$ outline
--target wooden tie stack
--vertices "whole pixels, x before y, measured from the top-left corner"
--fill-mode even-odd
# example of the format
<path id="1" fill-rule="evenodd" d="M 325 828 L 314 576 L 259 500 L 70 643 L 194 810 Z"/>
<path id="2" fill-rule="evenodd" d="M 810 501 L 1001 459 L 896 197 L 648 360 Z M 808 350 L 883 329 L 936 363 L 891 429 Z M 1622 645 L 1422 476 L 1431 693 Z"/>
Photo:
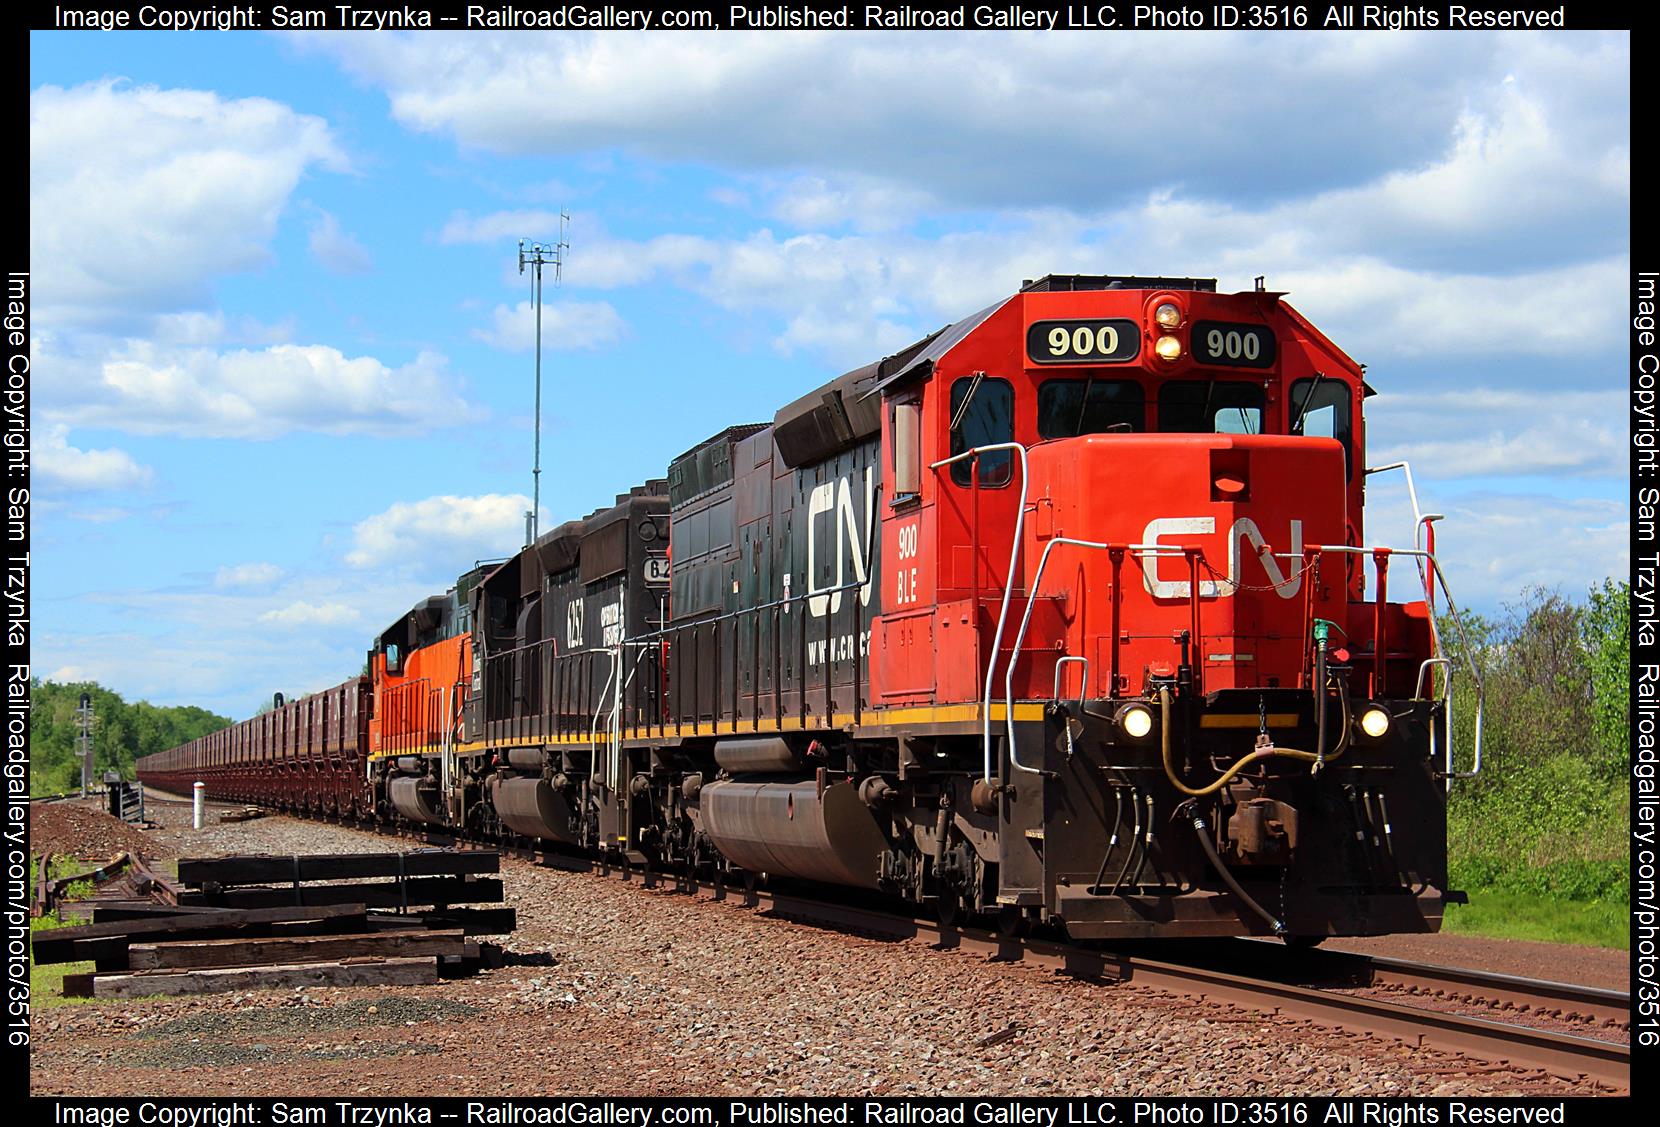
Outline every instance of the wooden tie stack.
<path id="1" fill-rule="evenodd" d="M 154 879 L 149 899 L 91 900 L 92 923 L 34 933 L 32 954 L 37 963 L 94 961 L 95 973 L 64 975 L 65 995 L 107 997 L 197 993 L 265 987 L 427 984 L 502 961 L 499 947 L 468 940 L 468 936 L 505 934 L 516 927 L 515 909 L 455 906 L 503 901 L 502 881 L 487 875 L 499 872 L 499 855 L 492 851 L 428 850 L 408 853 L 301 856 L 257 856 L 180 860 L 177 881 Z"/>

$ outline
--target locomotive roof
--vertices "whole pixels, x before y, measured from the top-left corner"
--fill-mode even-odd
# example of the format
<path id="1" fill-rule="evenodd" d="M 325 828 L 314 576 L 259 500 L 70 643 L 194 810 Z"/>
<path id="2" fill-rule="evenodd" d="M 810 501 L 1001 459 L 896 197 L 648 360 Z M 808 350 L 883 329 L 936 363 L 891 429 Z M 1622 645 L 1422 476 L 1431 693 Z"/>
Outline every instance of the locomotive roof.
<path id="1" fill-rule="evenodd" d="M 930 372 L 939 359 L 1010 301 L 1011 297 L 998 301 L 944 328 L 873 366 L 878 370 L 878 381 L 864 393 L 864 397 L 874 396 L 893 385 Z"/>
<path id="2" fill-rule="evenodd" d="M 1201 292 L 1217 292 L 1217 278 L 1098 275 L 1062 275 L 1050 274 L 1036 280 L 1029 279 L 1023 280 L 1020 292 L 1054 292 L 1127 289 L 1159 289 Z"/>

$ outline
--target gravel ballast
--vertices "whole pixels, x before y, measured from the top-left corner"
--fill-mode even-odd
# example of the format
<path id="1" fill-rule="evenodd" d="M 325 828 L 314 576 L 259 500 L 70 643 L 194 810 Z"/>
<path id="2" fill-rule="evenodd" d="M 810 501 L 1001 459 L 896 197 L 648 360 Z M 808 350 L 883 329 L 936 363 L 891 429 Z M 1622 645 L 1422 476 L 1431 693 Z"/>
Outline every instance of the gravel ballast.
<path id="1" fill-rule="evenodd" d="M 1033 967 L 833 932 L 632 882 L 504 858 L 502 877 L 521 924 L 507 946 L 545 965 L 515 965 L 431 987 L 312 989 L 36 1008 L 32 1087 L 38 1093 L 395 1095 L 456 1094 L 769 1095 L 773 1094 L 1014 1095 L 1364 1094 L 1368 1096 L 1590 1093 L 1595 1089 L 1538 1073 L 1509 1070 L 1392 1042 L 1136 987 L 1085 983 Z M 152 806 L 163 827 L 149 833 L 154 857 L 408 849 L 408 841 L 276 816 L 191 831 L 188 806 Z"/>

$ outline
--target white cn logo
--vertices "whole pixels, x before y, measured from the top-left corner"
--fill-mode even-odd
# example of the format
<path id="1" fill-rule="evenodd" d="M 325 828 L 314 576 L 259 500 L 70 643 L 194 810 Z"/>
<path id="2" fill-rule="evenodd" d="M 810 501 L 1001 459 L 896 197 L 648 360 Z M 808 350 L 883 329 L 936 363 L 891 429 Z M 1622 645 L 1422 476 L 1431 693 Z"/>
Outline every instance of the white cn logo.
<path id="1" fill-rule="evenodd" d="M 861 585 L 858 592 L 861 604 L 869 606 L 872 585 L 866 570 L 866 551 L 874 510 L 874 487 L 871 468 L 864 469 L 864 534 L 855 513 L 850 480 L 847 476 L 815 486 L 809 498 L 807 533 L 807 572 L 809 584 L 808 610 L 815 618 L 841 610 L 843 592 L 835 589 L 847 583 L 847 567 L 850 562 L 854 577 Z M 820 516 L 831 511 L 833 515 L 836 562 L 834 582 L 824 586 L 817 586 Z M 829 594 L 817 594 L 822 591 L 833 591 Z"/>
<path id="2" fill-rule="evenodd" d="M 583 599 L 577 598 L 568 603 L 567 620 L 567 634 L 566 638 L 567 646 L 572 649 L 577 649 L 583 647 L 584 635 L 584 614 Z"/>
<path id="3" fill-rule="evenodd" d="M 1248 542 L 1259 560 L 1274 591 L 1283 599 L 1290 599 L 1299 594 L 1303 573 L 1300 563 L 1303 551 L 1302 521 L 1290 521 L 1291 544 L 1285 570 L 1251 518 L 1240 518 L 1233 523 L 1228 536 L 1228 569 L 1225 584 L 1212 580 L 1200 580 L 1200 597 L 1212 598 L 1232 596 L 1241 584 L 1241 542 Z M 1169 566 L 1186 563 L 1168 551 L 1148 552 L 1142 556 L 1144 581 L 1147 591 L 1157 599 L 1188 599 L 1191 591 L 1190 580 L 1162 580 L 1159 571 L 1161 560 Z M 1161 537 L 1188 537 L 1215 533 L 1214 517 L 1156 518 L 1145 527 L 1141 544 L 1150 547 L 1159 546 Z"/>

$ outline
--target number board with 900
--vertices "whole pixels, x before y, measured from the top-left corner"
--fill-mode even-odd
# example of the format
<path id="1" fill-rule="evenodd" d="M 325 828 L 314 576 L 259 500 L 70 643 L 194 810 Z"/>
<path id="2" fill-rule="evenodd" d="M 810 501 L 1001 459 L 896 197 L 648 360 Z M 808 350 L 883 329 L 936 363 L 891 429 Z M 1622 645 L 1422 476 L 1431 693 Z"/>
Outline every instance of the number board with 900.
<path id="1" fill-rule="evenodd" d="M 1033 362 L 1042 364 L 1117 363 L 1133 360 L 1139 352 L 1140 335 L 1137 323 L 1126 319 L 1106 320 L 1038 320 L 1029 326 L 1027 336 L 1028 355 Z"/>
<path id="2" fill-rule="evenodd" d="M 1191 329 L 1191 347 L 1193 358 L 1199 364 L 1254 368 L 1271 368 L 1276 358 L 1276 341 L 1272 330 L 1261 324 L 1198 321 Z"/>

